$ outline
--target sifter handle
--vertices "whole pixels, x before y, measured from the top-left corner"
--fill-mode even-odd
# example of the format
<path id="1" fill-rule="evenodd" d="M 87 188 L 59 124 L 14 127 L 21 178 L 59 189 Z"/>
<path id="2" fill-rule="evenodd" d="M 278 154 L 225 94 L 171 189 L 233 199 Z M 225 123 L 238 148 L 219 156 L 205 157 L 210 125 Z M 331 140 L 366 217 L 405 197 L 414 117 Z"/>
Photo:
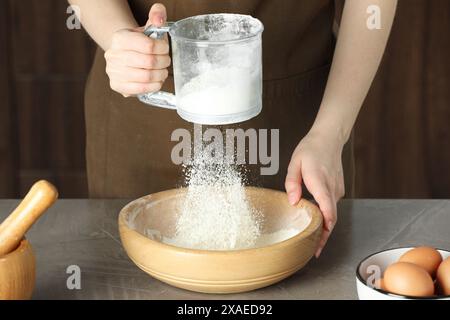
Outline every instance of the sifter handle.
<path id="1" fill-rule="evenodd" d="M 141 94 L 137 96 L 140 101 L 146 104 L 163 108 L 170 109 L 177 109 L 176 104 L 176 98 L 174 94 L 168 92 L 162 91 L 158 91 L 156 92 Z M 155 39 L 162 39 L 170 30 L 170 28 L 173 24 L 173 22 L 167 22 L 164 26 L 156 27 L 151 25 L 144 30 L 144 34 Z"/>

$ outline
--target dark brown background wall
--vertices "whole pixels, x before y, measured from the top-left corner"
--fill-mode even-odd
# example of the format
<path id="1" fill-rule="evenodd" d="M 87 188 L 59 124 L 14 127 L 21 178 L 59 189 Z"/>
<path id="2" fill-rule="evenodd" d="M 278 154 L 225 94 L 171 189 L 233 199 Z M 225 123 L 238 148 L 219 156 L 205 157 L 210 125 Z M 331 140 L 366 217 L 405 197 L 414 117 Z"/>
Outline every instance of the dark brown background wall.
<path id="1" fill-rule="evenodd" d="M 95 45 L 82 30 L 69 31 L 66 27 L 67 3 L 62 0 L 0 0 L 0 122 L 0 197 L 21 197 L 34 180 L 45 178 L 53 181 L 58 187 L 62 197 L 87 197 L 84 152 L 83 92 L 86 77 Z M 383 63 L 356 126 L 357 197 L 450 198 L 450 0 L 400 0 L 396 21 Z"/>

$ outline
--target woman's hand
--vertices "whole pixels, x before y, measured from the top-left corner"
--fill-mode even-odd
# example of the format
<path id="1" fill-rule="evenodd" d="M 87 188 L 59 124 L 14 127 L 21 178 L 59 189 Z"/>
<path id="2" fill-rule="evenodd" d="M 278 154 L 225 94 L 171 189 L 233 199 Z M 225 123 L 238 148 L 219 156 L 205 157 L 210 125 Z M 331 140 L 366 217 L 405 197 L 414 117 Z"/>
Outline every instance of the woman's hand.
<path id="1" fill-rule="evenodd" d="M 168 74 L 168 70 L 171 60 L 169 56 L 169 46 L 167 38 L 159 40 L 150 38 L 143 34 L 144 27 L 132 29 L 124 29 L 116 31 L 113 35 L 110 48 L 105 52 L 106 66 L 106 72 L 109 76 L 111 88 L 126 97 L 143 93 L 159 91 Z M 166 10 L 164 6 L 160 4 L 154 4 L 151 8 L 149 14 L 149 18 L 146 26 L 151 25 L 160 26 L 166 22 Z"/>
<path id="2" fill-rule="evenodd" d="M 366 96 L 382 58 L 393 22 L 397 4 L 397 0 L 346 0 L 340 25 L 336 47 L 331 68 L 326 87 L 319 111 L 311 130 L 299 144 L 293 153 L 286 178 L 285 187 L 291 204 L 297 203 L 301 197 L 302 191 L 301 186 L 302 182 L 318 203 L 324 217 L 324 231 L 315 257 L 319 256 L 337 220 L 336 206 L 337 202 L 344 194 L 344 182 L 341 158 L 344 143 L 349 137 L 359 111 Z M 374 4 L 380 8 L 384 15 L 382 28 L 375 31 L 367 27 L 365 21 L 368 7 Z"/>
<path id="3" fill-rule="evenodd" d="M 293 153 L 288 169 L 285 185 L 289 201 L 293 206 L 299 201 L 302 195 L 302 180 L 306 187 L 318 204 L 323 214 L 324 220 L 324 225 L 321 239 L 315 255 L 318 257 L 326 243 L 337 221 L 337 201 L 344 196 L 345 190 L 342 163 L 341 159 L 343 144 L 336 138 L 320 132 L 310 132 L 300 142 Z"/>

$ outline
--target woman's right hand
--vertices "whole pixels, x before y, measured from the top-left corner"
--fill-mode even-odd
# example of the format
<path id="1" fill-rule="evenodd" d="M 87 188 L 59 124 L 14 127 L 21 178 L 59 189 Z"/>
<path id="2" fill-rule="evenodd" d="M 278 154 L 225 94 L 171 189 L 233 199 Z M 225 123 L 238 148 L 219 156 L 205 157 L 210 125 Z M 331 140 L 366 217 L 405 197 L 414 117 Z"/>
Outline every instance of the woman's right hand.
<path id="1" fill-rule="evenodd" d="M 159 91 L 168 75 L 168 68 L 171 62 L 169 54 L 169 46 L 167 36 L 161 40 L 150 38 L 143 34 L 144 27 L 132 29 L 124 29 L 116 31 L 113 35 L 110 48 L 105 52 L 106 66 L 106 72 L 109 76 L 111 89 L 127 97 L 143 93 Z M 148 21 L 146 26 L 151 25 L 160 26 L 164 24 L 166 20 L 166 8 L 161 4 L 154 4 L 150 9 Z"/>

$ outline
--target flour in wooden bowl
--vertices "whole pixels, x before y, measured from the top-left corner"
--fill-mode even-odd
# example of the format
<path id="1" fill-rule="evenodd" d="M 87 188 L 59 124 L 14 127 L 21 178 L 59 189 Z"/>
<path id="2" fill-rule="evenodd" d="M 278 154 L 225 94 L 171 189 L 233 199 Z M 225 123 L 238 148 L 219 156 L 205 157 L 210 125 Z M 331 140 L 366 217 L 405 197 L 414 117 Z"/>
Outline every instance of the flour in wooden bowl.
<path id="1" fill-rule="evenodd" d="M 176 228 L 175 238 L 164 240 L 174 245 L 182 247 L 209 250 L 231 250 L 249 248 L 254 246 L 261 233 L 261 214 L 251 206 L 246 197 L 242 174 L 235 165 L 226 163 L 218 163 L 206 150 L 196 154 L 192 162 L 185 170 L 188 188 L 185 198 L 182 202 Z"/>
<path id="2" fill-rule="evenodd" d="M 284 241 L 297 235 L 309 225 L 311 218 L 305 208 L 298 208 L 288 221 L 284 220 L 285 228 L 281 227 L 279 223 L 275 222 L 275 230 L 272 226 L 268 231 L 264 225 L 264 214 L 254 207 L 247 197 L 243 174 L 236 165 L 225 162 L 219 162 L 208 152 L 203 149 L 199 152 L 194 153 L 194 159 L 184 168 L 187 187 L 176 207 L 175 233 L 170 237 L 163 235 L 160 231 L 153 228 L 146 228 L 145 235 L 153 239 L 182 248 L 206 250 L 236 250 L 263 247 Z"/>

